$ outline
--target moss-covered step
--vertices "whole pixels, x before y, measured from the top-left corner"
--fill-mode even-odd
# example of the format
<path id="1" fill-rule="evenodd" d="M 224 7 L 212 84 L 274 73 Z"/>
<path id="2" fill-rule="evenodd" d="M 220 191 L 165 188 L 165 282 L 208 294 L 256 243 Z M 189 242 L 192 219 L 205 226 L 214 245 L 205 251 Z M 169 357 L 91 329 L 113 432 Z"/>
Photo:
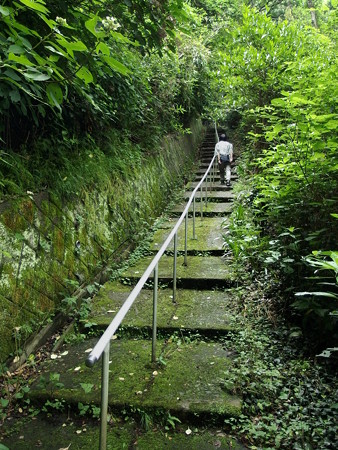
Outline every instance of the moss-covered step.
<path id="1" fill-rule="evenodd" d="M 225 201 L 223 202 L 232 201 L 234 198 L 234 194 L 230 191 L 232 190 L 222 191 L 212 191 L 208 190 L 207 195 L 208 201 L 210 202 Z M 186 201 L 190 199 L 191 193 L 190 191 L 186 191 L 184 194 L 184 198 Z M 197 201 L 199 201 L 201 196 L 201 195 L 200 191 L 197 191 L 195 197 Z M 205 189 L 203 189 L 202 198 L 205 199 Z"/>
<path id="2" fill-rule="evenodd" d="M 212 417 L 221 421 L 226 417 L 238 416 L 241 411 L 241 399 L 225 389 L 232 363 L 223 344 L 213 342 L 195 341 L 184 343 L 182 339 L 174 338 L 157 342 L 157 355 L 161 364 L 155 366 L 150 364 L 152 344 L 150 340 L 126 340 L 122 339 L 112 340 L 110 348 L 109 393 L 108 400 L 110 407 L 120 410 L 130 406 L 151 411 L 169 411 L 176 416 L 182 418 L 187 417 L 191 420 L 198 416 Z M 100 404 L 101 363 L 96 364 L 93 368 L 86 368 L 85 363 L 86 356 L 98 339 L 90 339 L 75 346 L 65 347 L 41 368 L 42 381 L 33 384 L 28 394 L 32 401 L 43 403 L 48 399 L 58 399 L 74 405 L 83 404 Z M 52 380 L 57 378 L 57 382 L 50 382 L 50 375 L 58 373 L 58 377 L 52 376 Z"/>
<path id="3" fill-rule="evenodd" d="M 225 191 L 229 190 L 229 187 L 225 185 L 221 185 L 220 182 L 220 181 L 218 174 L 216 178 L 215 177 L 215 182 L 210 183 L 209 181 L 208 184 L 208 194 L 211 188 L 211 190 L 220 191 Z M 195 181 L 190 183 L 186 186 L 186 190 L 190 191 L 194 190 L 199 182 L 200 181 Z M 233 181 L 236 179 L 235 176 L 232 176 L 231 179 Z"/>
<path id="4" fill-rule="evenodd" d="M 203 216 L 207 217 L 229 215 L 232 210 L 232 202 L 207 202 L 207 205 L 203 204 Z M 170 210 L 169 214 L 173 216 L 182 214 L 186 206 L 187 202 L 182 202 L 177 204 Z M 201 216 L 200 207 L 200 203 L 198 203 L 195 210 L 196 216 Z M 188 216 L 192 216 L 192 205 Z"/>
<path id="5" fill-rule="evenodd" d="M 194 173 L 199 176 L 204 175 L 208 167 L 208 165 L 205 165 L 207 166 L 200 168 L 202 167 L 197 168 L 195 172 Z M 232 169 L 231 173 L 232 177 L 236 178 L 237 176 L 235 168 L 232 168 Z M 219 176 L 219 171 L 218 168 L 215 172 L 216 177 Z"/>
<path id="6" fill-rule="evenodd" d="M 141 410 L 135 420 L 130 418 L 130 412 L 128 412 L 128 420 L 112 421 L 107 425 L 107 450 L 133 449 L 138 450 L 162 449 L 173 450 L 208 450 L 212 449 L 231 450 L 242 450 L 246 449 L 233 438 L 228 436 L 221 429 L 205 429 L 201 427 L 196 428 L 186 423 L 180 423 L 169 415 L 164 414 L 158 418 L 167 428 L 162 431 L 152 420 L 151 416 L 147 416 L 147 431 L 138 424 L 143 418 Z M 40 414 L 33 418 L 17 420 L 11 428 L 6 424 L 3 430 L 6 434 L 0 438 L 0 443 L 4 446 L 1 450 L 29 450 L 37 448 L 52 450 L 68 449 L 73 450 L 99 450 L 99 421 L 85 416 L 78 417 L 71 411 L 69 414 L 47 415 Z M 173 426 L 169 421 L 174 419 L 175 429 L 167 430 Z M 91 413 L 90 405 L 83 405 L 83 409 L 87 407 Z"/>
<path id="7" fill-rule="evenodd" d="M 222 252 L 223 244 L 222 233 L 223 233 L 228 221 L 221 217 L 208 217 L 203 220 L 200 218 L 196 218 L 195 223 L 195 240 L 193 237 L 193 220 L 188 220 L 188 226 L 187 241 L 188 251 L 218 251 Z M 154 234 L 150 249 L 154 251 L 159 250 L 178 220 L 171 220 L 163 223 L 160 228 Z M 184 250 L 185 240 L 185 222 L 183 222 L 180 227 L 178 233 L 178 250 L 180 251 Z M 173 239 L 168 248 L 169 250 L 173 250 L 174 246 Z"/>
<path id="8" fill-rule="evenodd" d="M 194 256 L 188 255 L 187 262 L 187 266 L 184 265 L 184 256 L 178 256 L 177 261 L 177 277 L 178 285 L 183 288 L 188 287 L 202 288 L 206 289 L 219 285 L 229 286 L 234 283 L 235 279 L 234 271 L 231 265 L 226 263 L 223 258 L 215 256 Z M 153 256 L 148 256 L 143 258 L 133 266 L 131 266 L 121 273 L 121 277 L 133 280 L 139 279 L 152 261 Z M 173 256 L 164 255 L 160 260 L 159 265 L 159 278 L 162 283 L 171 282 L 173 277 Z M 153 278 L 152 274 L 149 279 Z"/>
<path id="9" fill-rule="evenodd" d="M 229 331 L 233 328 L 230 324 L 231 315 L 231 305 L 238 303 L 240 294 L 235 290 L 215 291 L 177 290 L 176 295 L 176 302 L 173 303 L 173 292 L 169 289 L 158 290 L 157 325 L 159 330 L 193 330 L 202 333 L 212 334 Z M 114 281 L 105 284 L 93 300 L 90 321 L 95 323 L 99 327 L 107 327 L 131 292 L 133 287 Z M 124 328 L 150 329 L 152 325 L 153 305 L 153 290 L 143 289 L 135 301 L 133 306 L 127 314 L 122 324 Z"/>

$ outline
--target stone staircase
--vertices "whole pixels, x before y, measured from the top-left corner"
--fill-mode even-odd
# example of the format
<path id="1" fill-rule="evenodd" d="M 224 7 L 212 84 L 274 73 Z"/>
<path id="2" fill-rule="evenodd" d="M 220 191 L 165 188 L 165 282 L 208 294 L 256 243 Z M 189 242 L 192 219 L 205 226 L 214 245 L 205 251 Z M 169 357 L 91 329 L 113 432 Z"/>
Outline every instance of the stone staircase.
<path id="1" fill-rule="evenodd" d="M 184 423 L 188 430 L 209 420 L 220 427 L 225 417 L 238 416 L 241 412 L 241 399 L 226 389 L 227 374 L 232 362 L 225 344 L 226 335 L 231 330 L 229 306 L 238 300 L 235 277 L 231 265 L 223 256 L 222 244 L 233 197 L 232 188 L 220 185 L 217 173 L 201 218 L 199 201 L 201 197 L 196 197 L 196 240 L 192 235 L 192 218 L 188 219 L 188 263 L 184 266 L 184 223 L 178 235 L 177 282 L 177 295 L 174 303 L 172 290 L 173 258 L 172 254 L 173 247 L 169 247 L 159 264 L 159 292 L 157 314 L 157 364 L 151 364 L 152 291 L 150 278 L 148 288 L 144 288 L 127 315 L 110 346 L 110 356 L 109 407 L 115 416 L 135 411 L 155 416 L 168 414 Z M 58 373 L 61 385 L 51 389 L 35 383 L 30 392 L 30 399 L 41 404 L 48 400 L 61 398 L 76 408 L 77 404 L 100 405 L 100 363 L 91 369 L 85 366 L 86 355 L 95 344 L 98 338 L 89 338 L 79 344 L 65 347 L 43 367 L 45 378 L 49 380 L 49 373 Z M 208 132 L 201 149 L 201 170 L 197 171 L 195 180 L 187 185 L 181 201 L 171 210 L 167 219 L 159 225 L 154 234 L 149 250 L 151 254 L 142 258 L 134 265 L 127 268 L 118 280 L 106 283 L 94 300 L 90 319 L 98 330 L 104 331 L 170 232 L 192 191 L 204 173 L 214 153 L 214 132 Z M 181 444 L 170 447 L 168 439 L 163 438 L 157 446 L 133 447 L 131 438 L 127 448 L 214 448 L 214 446 L 193 445 L 185 447 Z M 217 448 L 243 448 L 224 434 Z M 172 444 L 183 437 L 178 434 L 170 440 Z M 116 424 L 111 424 L 109 433 L 115 433 Z M 237 180 L 235 173 L 231 180 Z M 208 432 L 205 437 L 210 440 Z"/>

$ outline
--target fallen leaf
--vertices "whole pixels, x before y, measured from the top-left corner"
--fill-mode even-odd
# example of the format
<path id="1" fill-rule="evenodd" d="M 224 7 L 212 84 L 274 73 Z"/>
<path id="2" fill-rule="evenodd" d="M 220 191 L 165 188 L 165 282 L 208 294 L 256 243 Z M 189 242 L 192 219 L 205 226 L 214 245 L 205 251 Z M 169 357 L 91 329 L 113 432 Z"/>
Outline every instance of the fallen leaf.
<path id="1" fill-rule="evenodd" d="M 189 428 L 184 432 L 188 435 L 190 435 L 192 432 L 190 428 Z"/>
<path id="2" fill-rule="evenodd" d="M 66 356 L 68 353 L 68 351 L 64 351 L 61 355 L 62 356 Z"/>
<path id="3" fill-rule="evenodd" d="M 78 371 L 82 368 L 79 366 L 75 368 L 74 367 L 74 371 Z"/>
<path id="4" fill-rule="evenodd" d="M 111 340 L 115 340 L 119 337 L 117 335 L 113 335 L 111 339 Z"/>
<path id="5" fill-rule="evenodd" d="M 120 381 L 124 381 L 126 379 L 122 377 L 119 377 L 119 378 Z"/>
<path id="6" fill-rule="evenodd" d="M 178 317 L 177 316 L 173 316 L 173 320 L 178 320 Z"/>
<path id="7" fill-rule="evenodd" d="M 58 358 L 59 357 L 55 354 L 51 354 L 50 358 L 53 359 L 53 360 Z"/>
<path id="8" fill-rule="evenodd" d="M 158 375 L 158 372 L 157 371 L 153 371 L 153 375 L 156 376 Z"/>
<path id="9" fill-rule="evenodd" d="M 76 434 L 81 434 L 82 432 L 82 430 L 76 430 Z"/>
<path id="10" fill-rule="evenodd" d="M 92 348 L 88 348 L 90 349 L 86 349 L 85 352 L 86 353 L 90 353 L 92 350 Z"/>

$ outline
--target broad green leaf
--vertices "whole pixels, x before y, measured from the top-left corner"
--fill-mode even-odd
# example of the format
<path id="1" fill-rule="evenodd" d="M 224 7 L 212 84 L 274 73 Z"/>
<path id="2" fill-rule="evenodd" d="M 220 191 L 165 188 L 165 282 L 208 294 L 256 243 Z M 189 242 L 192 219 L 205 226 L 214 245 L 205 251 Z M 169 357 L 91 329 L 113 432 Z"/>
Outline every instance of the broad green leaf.
<path id="1" fill-rule="evenodd" d="M 47 18 L 45 15 L 41 14 L 40 17 L 48 26 L 51 30 L 52 29 L 56 28 L 58 24 L 53 20 Z"/>
<path id="2" fill-rule="evenodd" d="M 28 57 L 22 55 L 18 56 L 13 53 L 9 53 L 8 58 L 10 61 L 14 61 L 25 66 L 29 66 L 30 67 L 35 65 L 27 58 Z"/>
<path id="3" fill-rule="evenodd" d="M 3 73 L 8 77 L 11 78 L 16 81 L 20 82 L 21 80 L 21 78 L 19 76 L 14 70 L 10 69 L 5 69 L 7 70 Z"/>
<path id="4" fill-rule="evenodd" d="M 61 111 L 60 105 L 62 104 L 63 100 L 63 95 L 61 87 L 56 83 L 51 83 L 47 85 L 46 91 L 49 101 L 50 105 L 58 107 Z"/>
<path id="5" fill-rule="evenodd" d="M 305 105 L 312 104 L 314 103 L 298 94 L 291 94 L 289 97 L 290 104 L 291 103 L 295 105 Z"/>
<path id="6" fill-rule="evenodd" d="M 338 295 L 327 292 L 299 292 L 294 295 L 299 296 L 312 296 L 325 297 L 337 299 L 338 297 Z"/>
<path id="7" fill-rule="evenodd" d="M 80 385 L 84 391 L 86 393 L 90 393 L 92 389 L 94 386 L 94 384 L 88 383 L 80 383 Z"/>
<path id="8" fill-rule="evenodd" d="M 86 84 L 93 82 L 93 76 L 91 72 L 85 67 L 81 67 L 76 73 L 76 75 L 79 79 L 83 80 Z"/>
<path id="9" fill-rule="evenodd" d="M 88 50 L 87 46 L 81 41 L 74 41 L 69 43 L 67 48 L 69 48 L 73 51 L 84 51 Z"/>
<path id="10" fill-rule="evenodd" d="M 36 37 L 41 39 L 41 37 L 38 32 L 23 25 L 16 21 L 12 21 L 10 25 L 14 28 L 21 31 L 25 34 L 28 35 L 32 35 Z M 22 36 L 19 36 L 19 40 L 21 37 Z"/>
<path id="11" fill-rule="evenodd" d="M 326 122 L 328 120 L 334 117 L 336 117 L 336 114 L 332 114 L 320 115 L 310 114 L 311 119 L 320 123 Z"/>
<path id="12" fill-rule="evenodd" d="M 37 1 L 29 0 L 19 0 L 20 2 L 29 8 L 43 13 L 46 14 L 50 11 L 43 5 L 47 4 L 42 0 L 35 0 Z"/>
<path id="13" fill-rule="evenodd" d="M 36 60 L 39 66 L 46 66 L 47 63 L 48 65 L 48 61 L 36 53 L 33 54 L 35 60 Z"/>
<path id="14" fill-rule="evenodd" d="M 51 43 L 54 45 L 46 45 L 48 46 L 44 47 L 53 53 L 57 54 L 66 58 L 69 60 L 71 60 L 71 59 L 68 54 L 68 53 L 64 51 L 64 50 L 54 43 Z"/>
<path id="15" fill-rule="evenodd" d="M 58 36 L 57 40 L 59 44 L 60 45 L 66 49 L 67 53 L 73 57 L 74 57 L 73 51 L 86 51 L 87 49 L 86 45 L 81 41 L 77 41 L 69 42 L 63 37 L 62 36 Z"/>
<path id="16" fill-rule="evenodd" d="M 333 130 L 337 129 L 338 125 L 338 120 L 330 120 L 325 124 L 324 125 L 325 127 L 331 130 Z"/>
<path id="17" fill-rule="evenodd" d="M 97 16 L 96 16 L 91 19 L 90 19 L 85 22 L 85 26 L 92 34 L 98 38 L 104 37 L 105 36 L 105 32 L 103 31 L 97 31 L 96 28 L 97 23 L 99 19 Z"/>
<path id="18" fill-rule="evenodd" d="M 326 157 L 325 153 L 316 152 L 311 156 L 310 160 L 312 161 L 325 160 L 326 158 Z"/>
<path id="19" fill-rule="evenodd" d="M 1 443 L 0 444 L 0 450 L 10 450 L 8 447 Z"/>
<path id="20" fill-rule="evenodd" d="M 277 99 L 273 99 L 272 98 L 271 103 L 273 106 L 284 107 L 286 106 L 286 102 L 285 99 L 279 98 L 275 98 Z"/>
<path id="21" fill-rule="evenodd" d="M 131 72 L 128 68 L 118 61 L 113 58 L 109 56 L 103 55 L 102 58 L 102 60 L 106 62 L 113 70 L 115 70 L 123 75 L 127 75 Z"/>
<path id="22" fill-rule="evenodd" d="M 15 103 L 19 102 L 21 99 L 20 93 L 19 90 L 15 89 L 11 91 L 10 91 L 9 95 L 11 99 L 12 102 Z"/>
<path id="23" fill-rule="evenodd" d="M 99 53 L 101 53 L 105 55 L 110 55 L 110 50 L 108 46 L 105 43 L 101 42 L 97 45 L 96 50 L 96 52 Z"/>
<path id="24" fill-rule="evenodd" d="M 14 9 L 3 6 L 0 6 L 0 12 L 4 17 L 5 15 L 5 17 L 10 15 L 13 10 Z"/>
<path id="25" fill-rule="evenodd" d="M 15 45 L 11 45 L 8 50 L 11 53 L 17 54 L 21 54 L 25 53 L 25 49 L 22 47 L 18 45 L 14 44 Z"/>
<path id="26" fill-rule="evenodd" d="M 137 47 L 141 45 L 137 42 L 132 42 L 131 40 L 124 36 L 120 33 L 116 31 L 111 31 L 110 33 L 111 37 L 113 37 L 115 41 L 123 43 L 127 43 Z"/>
<path id="27" fill-rule="evenodd" d="M 50 79 L 50 75 L 39 71 L 38 70 L 28 69 L 27 71 L 23 73 L 24 77 L 34 81 L 45 81 L 49 79 Z"/>
<path id="28" fill-rule="evenodd" d="M 284 129 L 284 125 L 280 123 L 279 123 L 275 125 L 273 131 L 273 132 L 278 134 L 278 133 Z"/>

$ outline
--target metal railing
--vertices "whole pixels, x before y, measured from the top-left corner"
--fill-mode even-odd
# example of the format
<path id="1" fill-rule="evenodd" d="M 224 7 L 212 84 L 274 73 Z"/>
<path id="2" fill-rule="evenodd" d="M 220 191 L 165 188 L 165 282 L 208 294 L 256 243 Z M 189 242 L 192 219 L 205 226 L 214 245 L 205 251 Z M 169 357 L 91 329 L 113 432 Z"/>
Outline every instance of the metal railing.
<path id="1" fill-rule="evenodd" d="M 157 310 L 158 284 L 158 265 L 161 258 L 173 239 L 174 239 L 173 276 L 173 302 L 176 302 L 176 281 L 178 230 L 184 220 L 185 223 L 184 265 L 188 265 L 187 250 L 188 222 L 188 215 L 191 204 L 193 203 L 193 239 L 196 239 L 195 230 L 195 196 L 200 189 L 201 219 L 203 219 L 203 203 L 207 205 L 207 195 L 208 177 L 211 177 L 211 171 L 214 167 L 213 176 L 215 175 L 214 155 L 204 175 L 193 191 L 184 210 L 173 229 L 133 289 L 124 303 L 87 358 L 85 363 L 89 367 L 93 367 L 98 361 L 102 355 L 101 390 L 101 400 L 100 433 L 99 450 L 106 450 L 107 432 L 108 398 L 109 376 L 109 357 L 110 341 L 147 281 L 153 272 L 154 279 L 153 292 L 153 310 L 152 333 L 152 362 L 156 361 Z M 205 197 L 203 201 L 203 186 L 206 182 Z"/>

